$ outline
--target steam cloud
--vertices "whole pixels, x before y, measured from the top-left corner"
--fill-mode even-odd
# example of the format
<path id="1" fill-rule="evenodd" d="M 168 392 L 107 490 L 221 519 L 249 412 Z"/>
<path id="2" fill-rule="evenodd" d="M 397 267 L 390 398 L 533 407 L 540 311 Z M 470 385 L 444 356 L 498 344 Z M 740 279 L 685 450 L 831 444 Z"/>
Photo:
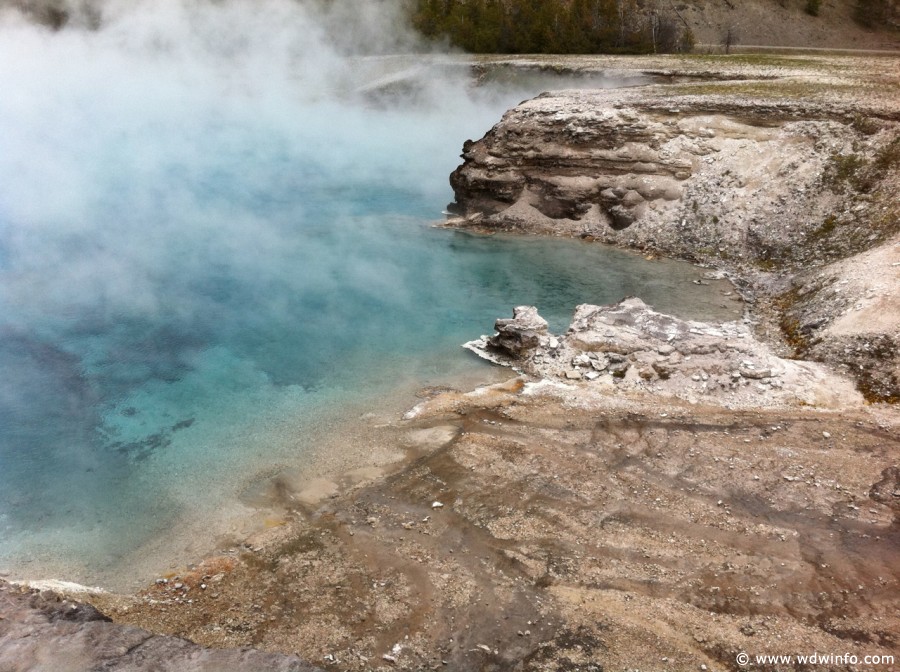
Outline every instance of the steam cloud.
<path id="1" fill-rule="evenodd" d="M 480 111 L 464 93 L 461 76 L 439 82 L 433 69 L 417 82 L 417 107 L 375 109 L 358 93 L 398 67 L 396 59 L 360 59 L 358 53 L 377 53 L 415 45 L 391 4 L 379 2 L 334 2 L 324 10 L 285 0 L 190 3 L 167 0 L 152 3 L 112 2 L 102 6 L 102 24 L 97 32 L 75 26 L 56 33 L 33 25 L 11 12 L 4 14 L 0 47 L 0 126 L 4 130 L 0 158 L 4 314 L 25 316 L 102 308 L 129 312 L 190 311 L 193 306 L 162 305 L 154 286 L 158 276 L 208 261 L 195 257 L 199 243 L 211 257 L 243 269 L 282 246 L 284 234 L 258 208 L 273 191 L 311 188 L 337 174 L 351 191 L 384 182 L 442 201 L 459 143 L 496 112 Z"/>
<path id="2" fill-rule="evenodd" d="M 131 519 L 156 507 L 161 521 L 166 515 L 165 466 L 145 492 L 135 485 L 136 461 L 164 454 L 173 425 L 200 436 L 205 411 L 241 392 L 276 407 L 279 386 L 315 386 L 332 361 L 360 342 L 373 341 L 414 314 L 404 217 L 436 217 L 450 196 L 446 180 L 463 140 L 487 128 L 500 111 L 469 96 L 461 68 L 428 66 L 424 55 L 396 56 L 423 49 L 403 23 L 399 5 L 391 2 L 248 0 L 213 2 L 112 0 L 89 10 L 72 5 L 70 23 L 58 31 L 39 25 L 10 5 L 0 5 L 0 495 L 0 560 L 11 549 L 3 531 L 67 529 L 73 518 L 102 522 L 103 533 L 114 539 L 127 521 L 110 521 L 110 512 L 129 508 Z M 394 317 L 390 327 L 359 323 L 361 313 L 375 309 Z M 417 284 L 438 288 L 444 279 L 417 268 Z M 372 218 L 389 216 L 389 231 Z"/>

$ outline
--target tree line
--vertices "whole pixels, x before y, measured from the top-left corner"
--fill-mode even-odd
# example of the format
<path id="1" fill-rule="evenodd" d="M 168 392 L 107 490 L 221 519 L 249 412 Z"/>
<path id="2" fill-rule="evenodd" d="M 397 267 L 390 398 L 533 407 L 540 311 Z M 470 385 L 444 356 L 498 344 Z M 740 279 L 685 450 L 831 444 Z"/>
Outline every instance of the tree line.
<path id="1" fill-rule="evenodd" d="M 414 26 L 428 38 L 447 38 L 454 45 L 467 51 L 481 53 L 663 53 L 690 51 L 695 40 L 689 28 L 672 12 L 660 9 L 654 2 L 644 2 L 642 7 L 632 0 L 414 0 L 412 19 Z"/>

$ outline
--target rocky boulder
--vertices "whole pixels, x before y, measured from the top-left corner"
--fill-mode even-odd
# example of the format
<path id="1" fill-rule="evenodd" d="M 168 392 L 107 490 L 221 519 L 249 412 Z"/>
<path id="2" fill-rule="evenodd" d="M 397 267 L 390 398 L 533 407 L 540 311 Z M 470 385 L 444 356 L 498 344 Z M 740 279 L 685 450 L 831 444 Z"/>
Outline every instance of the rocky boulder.
<path id="1" fill-rule="evenodd" d="M 520 306 L 515 308 L 513 318 L 509 319 L 499 318 L 495 324 L 496 335 L 487 340 L 489 347 L 505 355 L 515 358 L 521 358 L 540 347 L 542 338 L 546 339 L 548 330 L 548 323 L 538 313 L 536 308 L 529 306 Z"/>

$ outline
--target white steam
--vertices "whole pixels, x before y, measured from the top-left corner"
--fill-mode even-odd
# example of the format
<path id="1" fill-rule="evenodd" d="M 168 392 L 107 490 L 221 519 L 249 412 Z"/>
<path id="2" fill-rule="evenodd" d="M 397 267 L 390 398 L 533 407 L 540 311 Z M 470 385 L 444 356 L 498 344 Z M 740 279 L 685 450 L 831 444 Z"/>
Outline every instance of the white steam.
<path id="1" fill-rule="evenodd" d="M 194 306 L 160 305 L 159 278 L 215 258 L 238 269 L 256 266 L 266 255 L 284 249 L 285 237 L 294 240 L 306 214 L 296 211 L 291 230 L 265 216 L 265 200 L 291 189 L 312 189 L 338 175 L 348 191 L 379 185 L 401 187 L 434 200 L 435 215 L 450 196 L 446 181 L 464 138 L 476 135 L 496 118 L 499 109 L 476 105 L 467 94 L 462 69 L 443 77 L 434 67 L 422 70 L 423 56 L 393 58 L 362 56 L 422 47 L 404 26 L 397 3 L 336 1 L 325 5 L 279 0 L 228 0 L 224 2 L 119 2 L 104 3 L 97 31 L 75 26 L 56 32 L 29 23 L 12 11 L 0 15 L 0 268 L 3 282 L 0 299 L 8 320 L 88 310 L 143 312 L 193 310 Z M 372 89 L 404 72 L 425 73 L 399 83 L 416 90 L 398 105 L 372 104 Z"/>

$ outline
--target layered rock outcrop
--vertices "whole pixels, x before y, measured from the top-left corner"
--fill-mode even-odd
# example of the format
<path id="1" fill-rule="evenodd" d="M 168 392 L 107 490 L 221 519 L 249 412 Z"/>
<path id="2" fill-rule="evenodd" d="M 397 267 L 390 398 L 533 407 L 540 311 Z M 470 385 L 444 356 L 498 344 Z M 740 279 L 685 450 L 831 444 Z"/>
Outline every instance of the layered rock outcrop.
<path id="1" fill-rule="evenodd" d="M 804 264 L 820 258 L 833 259 L 866 249 L 897 229 L 867 216 L 872 199 L 860 199 L 852 213 L 842 213 L 846 157 L 862 156 L 861 147 L 870 146 L 873 156 L 898 133 L 895 120 L 871 118 L 872 126 L 859 130 L 849 109 L 746 103 L 641 98 L 632 92 L 564 91 L 544 94 L 513 109 L 479 141 L 464 143 L 463 164 L 450 176 L 456 199 L 449 209 L 459 217 L 450 221 L 454 226 L 594 237 L 605 242 L 708 262 L 744 264 L 763 270 L 787 264 Z"/>
<path id="2" fill-rule="evenodd" d="M 658 91 L 564 91 L 548 93 L 515 107 L 479 141 L 464 144 L 463 163 L 450 177 L 456 197 L 449 226 L 487 231 L 509 231 L 581 237 L 645 251 L 692 260 L 734 272 L 755 295 L 766 297 L 794 355 L 827 362 L 855 375 L 868 399 L 900 400 L 900 315 L 876 320 L 855 319 L 851 314 L 875 296 L 896 295 L 896 267 L 885 263 L 878 277 L 863 271 L 868 256 L 891 256 L 900 241 L 900 207 L 894 197 L 900 178 L 900 113 L 878 102 L 868 109 L 841 102 L 748 99 L 720 96 L 662 96 Z M 856 289 L 831 301 L 847 281 Z"/>
<path id="3" fill-rule="evenodd" d="M 553 94 L 546 94 L 511 111 L 480 142 L 467 142 L 462 150 L 465 162 L 450 177 L 457 200 L 454 210 L 483 226 L 541 228 L 549 232 L 582 232 L 604 223 L 614 230 L 626 229 L 647 212 L 649 203 L 674 201 L 682 198 L 682 183 L 694 172 L 690 155 L 674 147 L 662 147 L 676 136 L 677 129 L 632 111 L 596 105 L 593 92 L 567 92 L 564 106 Z"/>

